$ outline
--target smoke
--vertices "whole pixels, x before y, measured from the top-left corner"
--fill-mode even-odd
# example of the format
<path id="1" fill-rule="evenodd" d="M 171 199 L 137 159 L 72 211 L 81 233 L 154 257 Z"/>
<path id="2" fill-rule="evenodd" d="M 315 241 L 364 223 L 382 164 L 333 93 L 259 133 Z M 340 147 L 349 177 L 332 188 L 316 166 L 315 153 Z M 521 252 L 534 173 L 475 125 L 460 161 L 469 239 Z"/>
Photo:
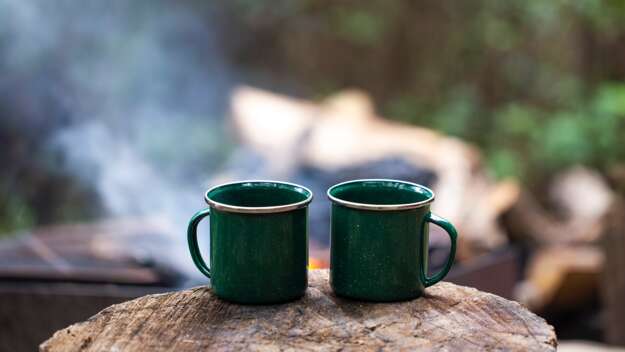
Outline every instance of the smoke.
<path id="1" fill-rule="evenodd" d="M 201 15 L 175 1 L 142 0 L 132 1 L 120 0 L 48 1 L 0 0 L 0 63 L 3 69 L 2 85 L 5 89 L 16 82 L 26 87 L 26 93 L 37 96 L 44 90 L 50 109 L 43 105 L 31 114 L 22 114 L 17 122 L 21 128 L 42 130 L 49 153 L 59 156 L 54 167 L 95 188 L 110 216 L 146 216 L 167 218 L 177 231 L 171 234 L 171 247 L 164 253 L 154 253 L 191 273 L 184 237 L 186 223 L 191 214 L 203 207 L 202 196 L 208 178 L 232 146 L 224 132 L 223 115 L 225 97 L 234 80 L 232 72 L 221 55 L 216 29 L 211 24 L 209 11 Z"/>

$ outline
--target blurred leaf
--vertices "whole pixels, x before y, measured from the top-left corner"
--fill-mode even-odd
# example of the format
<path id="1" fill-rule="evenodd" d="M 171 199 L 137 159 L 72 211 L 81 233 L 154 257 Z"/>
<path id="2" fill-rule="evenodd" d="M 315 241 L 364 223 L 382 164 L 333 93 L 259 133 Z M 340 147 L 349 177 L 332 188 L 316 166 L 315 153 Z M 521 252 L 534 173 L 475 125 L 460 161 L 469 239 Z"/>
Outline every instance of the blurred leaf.
<path id="1" fill-rule="evenodd" d="M 473 119 L 481 120 L 477 113 L 477 104 L 475 95 L 472 89 L 464 87 L 460 87 L 451 93 L 446 104 L 442 105 L 438 110 L 434 112 L 430 118 L 434 127 L 449 134 L 463 137 L 472 135 L 476 131 L 472 128 L 481 128 L 484 126 L 479 126 L 479 120 L 472 126 Z"/>
<path id="2" fill-rule="evenodd" d="M 340 36 L 356 44 L 372 46 L 377 44 L 384 35 L 386 28 L 385 20 L 382 14 L 374 14 L 368 11 L 361 9 L 355 9 L 350 11 L 338 11 L 336 18 L 337 31 Z"/>
<path id="3" fill-rule="evenodd" d="M 523 175 L 522 164 L 521 160 L 518 154 L 512 151 L 504 149 L 498 149 L 487 154 L 487 161 L 489 168 L 494 174 L 496 178 L 501 179 L 510 177 L 519 178 Z"/>
<path id="4" fill-rule="evenodd" d="M 5 192 L 0 201 L 0 236 L 21 230 L 30 228 L 34 226 L 35 222 L 34 214 L 32 212 L 27 202 L 26 202 L 16 193 L 9 190 Z"/>
<path id="5" fill-rule="evenodd" d="M 557 26 L 559 21 L 559 16 L 561 5 L 556 1 L 529 0 L 520 8 L 524 10 L 524 12 L 529 22 L 533 24 L 533 29 L 540 31 L 545 31 L 550 30 Z"/>
<path id="6" fill-rule="evenodd" d="M 419 103 L 418 99 L 412 96 L 401 96 L 393 99 L 388 103 L 385 112 L 388 116 L 394 119 L 410 123 L 419 123 L 419 117 L 423 112 L 422 104 Z"/>
<path id="7" fill-rule="evenodd" d="M 495 130 L 498 131 L 497 135 L 499 135 L 506 139 L 512 137 L 526 139 L 530 137 L 537 128 L 539 128 L 537 118 L 542 115 L 540 111 L 530 106 L 526 106 L 518 104 L 510 104 L 500 111 L 496 113 L 495 126 Z"/>
<path id="8" fill-rule="evenodd" d="M 547 121 L 544 127 L 535 131 L 534 137 L 532 142 L 534 146 L 534 154 L 537 159 L 546 162 L 550 168 L 554 169 L 560 167 L 571 164 L 587 162 L 590 158 L 592 151 L 592 142 L 585 130 L 584 125 L 584 117 L 574 113 L 567 113 L 563 112 L 555 115 Z"/>
<path id="9" fill-rule="evenodd" d="M 598 91 L 593 102 L 594 108 L 598 113 L 625 116 L 625 83 L 611 83 L 607 84 L 603 84 Z"/>
<path id="10" fill-rule="evenodd" d="M 484 28 L 483 29 L 485 35 L 486 43 L 491 47 L 500 50 L 508 50 L 518 45 L 520 33 L 507 21 L 504 19 L 492 17 L 488 17 L 483 24 Z"/>

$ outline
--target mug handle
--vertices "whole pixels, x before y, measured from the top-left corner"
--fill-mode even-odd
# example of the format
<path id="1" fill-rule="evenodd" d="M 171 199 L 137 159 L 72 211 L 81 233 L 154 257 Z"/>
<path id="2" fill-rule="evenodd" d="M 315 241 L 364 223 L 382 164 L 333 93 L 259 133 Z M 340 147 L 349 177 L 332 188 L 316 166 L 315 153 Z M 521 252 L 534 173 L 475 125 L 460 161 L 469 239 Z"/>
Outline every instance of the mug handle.
<path id="1" fill-rule="evenodd" d="M 457 232 L 454 226 L 448 221 L 430 212 L 426 216 L 425 221 L 432 223 L 441 227 L 446 231 L 450 238 L 450 242 L 451 244 L 449 256 L 445 265 L 441 270 L 432 277 L 428 277 L 426 271 L 426 266 L 422 265 L 420 278 L 425 287 L 431 286 L 442 280 L 447 274 L 451 268 L 454 262 L 456 251 Z M 424 251 L 424 263 L 427 255 L 427 251 Z"/>
<path id="2" fill-rule="evenodd" d="M 188 225 L 187 236 L 188 244 L 191 256 L 195 265 L 199 270 L 199 271 L 210 279 L 211 277 L 211 273 L 210 269 L 202 258 L 200 250 L 198 245 L 197 234 L 197 228 L 202 219 L 210 214 L 210 208 L 209 208 L 199 211 L 193 215 Z"/>

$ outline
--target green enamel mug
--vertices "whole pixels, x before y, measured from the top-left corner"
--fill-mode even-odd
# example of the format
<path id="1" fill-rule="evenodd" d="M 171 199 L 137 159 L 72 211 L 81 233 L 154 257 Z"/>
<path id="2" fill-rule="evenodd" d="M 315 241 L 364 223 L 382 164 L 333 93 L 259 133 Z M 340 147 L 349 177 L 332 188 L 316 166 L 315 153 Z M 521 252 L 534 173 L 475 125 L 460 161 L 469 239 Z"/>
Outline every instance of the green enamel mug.
<path id="1" fill-rule="evenodd" d="M 438 282 L 444 278 L 454 262 L 457 233 L 453 225 L 446 220 L 430 212 L 430 204 L 434 201 L 435 195 L 430 189 L 420 185 L 404 181 L 381 179 L 370 179 L 349 181 L 332 186 L 327 193 L 332 203 L 330 284 L 337 295 L 354 299 L 370 301 L 398 301 L 416 298 L 422 295 L 425 288 Z M 440 226 L 447 232 L 451 240 L 451 247 L 448 259 L 443 269 L 432 277 L 428 276 L 428 232 L 430 223 Z"/>
<path id="2" fill-rule="evenodd" d="M 292 183 L 268 181 L 243 181 L 221 185 L 210 189 L 204 195 L 209 207 L 196 213 L 189 222 L 187 234 L 189 249 L 194 263 L 200 271 L 211 280 L 212 289 L 215 295 L 227 301 L 245 304 L 269 304 L 289 301 L 302 297 L 307 287 L 308 238 L 307 221 L 307 208 L 314 194 L 306 188 Z M 205 262 L 198 247 L 197 226 L 204 217 L 209 217 L 210 227 L 210 266 Z"/>

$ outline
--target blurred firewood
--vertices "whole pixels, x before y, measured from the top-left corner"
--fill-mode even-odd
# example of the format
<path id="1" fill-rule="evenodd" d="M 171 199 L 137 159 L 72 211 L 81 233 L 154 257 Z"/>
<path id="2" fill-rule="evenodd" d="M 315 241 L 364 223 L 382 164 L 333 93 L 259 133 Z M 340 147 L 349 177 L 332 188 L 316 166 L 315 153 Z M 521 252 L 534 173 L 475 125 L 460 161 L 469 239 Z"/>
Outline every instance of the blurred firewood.
<path id="1" fill-rule="evenodd" d="M 480 153 L 475 147 L 460 140 L 428 129 L 392 122 L 376 115 L 371 100 L 365 93 L 358 91 L 344 91 L 318 104 L 286 97 L 245 86 L 234 92 L 232 99 L 232 113 L 235 126 L 244 143 L 263 156 L 277 175 L 288 174 L 289 170 L 299 166 L 311 166 L 319 169 L 332 170 L 392 157 L 400 157 L 419 166 L 433 170 L 438 178 L 434 186 L 437 198 L 432 210 L 453 222 L 461 232 L 458 258 L 467 258 L 493 249 L 506 243 L 507 238 L 497 222 L 498 216 L 516 202 L 520 187 L 513 181 L 498 183 L 487 176 L 481 161 Z"/>
<path id="2" fill-rule="evenodd" d="M 512 205 L 502 218 L 505 227 L 510 237 L 516 240 L 535 246 L 562 244 L 591 243 L 597 241 L 605 225 L 604 218 L 612 205 L 613 193 L 603 178 L 596 172 L 580 167 L 574 167 L 558 175 L 552 184 L 549 195 L 556 211 L 550 211 L 539 203 L 530 192 L 522 192 L 517 202 Z"/>
<path id="3" fill-rule="evenodd" d="M 622 205 L 618 204 L 615 194 L 604 178 L 597 172 L 578 166 L 560 173 L 551 184 L 548 196 L 551 202 L 551 207 L 542 206 L 529 192 L 523 192 L 516 203 L 501 217 L 511 239 L 527 244 L 535 249 L 526 269 L 527 280 L 519 285 L 518 299 L 536 311 L 563 311 L 586 303 L 594 298 L 599 291 L 599 282 L 603 281 L 604 304 L 608 306 L 607 311 L 614 312 L 608 319 L 619 320 L 625 312 L 616 308 L 625 293 L 625 289 L 621 287 L 625 264 L 621 259 L 625 249 L 618 237 L 625 231 L 622 226 L 620 232 L 613 229 L 625 215 Z M 597 245 L 602 236 L 604 240 L 603 248 Z M 609 264 L 616 261 L 622 265 Z M 604 271 L 604 279 L 599 278 Z"/>
<path id="4" fill-rule="evenodd" d="M 534 311 L 542 312 L 547 309 L 551 311 L 562 311 L 589 301 L 597 293 L 599 276 L 603 267 L 604 257 L 600 249 L 593 246 L 549 246 L 537 250 L 532 256 L 526 270 L 526 280 L 518 286 L 517 299 Z"/>

